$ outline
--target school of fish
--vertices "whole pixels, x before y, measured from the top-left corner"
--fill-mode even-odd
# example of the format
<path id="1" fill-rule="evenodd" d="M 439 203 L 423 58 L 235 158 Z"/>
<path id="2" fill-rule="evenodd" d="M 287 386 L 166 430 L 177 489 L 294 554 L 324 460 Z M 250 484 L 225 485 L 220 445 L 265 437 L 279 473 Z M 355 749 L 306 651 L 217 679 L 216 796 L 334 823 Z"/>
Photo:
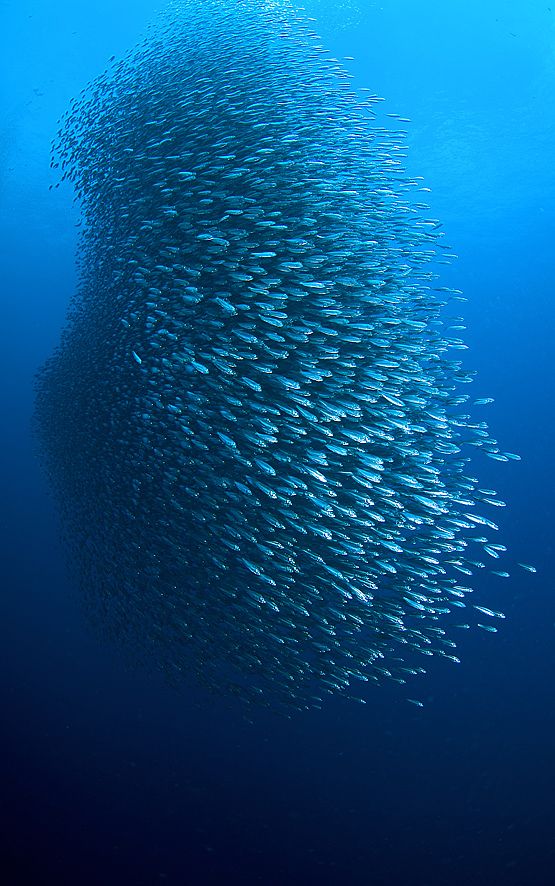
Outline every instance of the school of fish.
<path id="1" fill-rule="evenodd" d="M 79 248 L 79 284 L 59 346 L 37 377 L 37 420 L 44 459 L 59 501 L 66 535 L 91 613 L 99 625 L 141 660 L 152 660 L 173 680 L 192 675 L 210 688 L 269 705 L 308 707 L 336 690 L 365 701 L 364 684 L 422 673 L 421 655 L 454 656 L 453 613 L 468 607 L 473 573 L 487 561 L 494 567 L 506 548 L 490 540 L 497 526 L 486 514 L 504 502 L 472 476 L 475 447 L 504 462 L 513 455 L 501 452 L 475 408 L 465 386 L 473 377 L 461 362 L 460 293 L 439 286 L 434 268 L 447 255 L 437 223 L 427 218 L 421 183 L 404 173 L 403 134 L 376 126 L 372 108 L 378 97 L 353 89 L 349 75 L 321 46 L 310 24 L 286 2 L 204 0 L 177 4 L 141 45 L 97 80 L 73 104 L 58 135 L 54 164 L 74 186 L 84 216 Z M 484 628 L 491 630 L 502 613 L 475 605 Z"/>

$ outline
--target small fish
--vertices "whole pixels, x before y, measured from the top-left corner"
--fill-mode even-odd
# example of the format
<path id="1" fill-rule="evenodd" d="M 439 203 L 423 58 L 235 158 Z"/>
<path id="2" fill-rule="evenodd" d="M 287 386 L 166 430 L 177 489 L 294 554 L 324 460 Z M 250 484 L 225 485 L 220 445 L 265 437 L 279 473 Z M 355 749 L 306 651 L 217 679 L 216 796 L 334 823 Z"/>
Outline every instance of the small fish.
<path id="1" fill-rule="evenodd" d="M 531 573 L 536 573 L 537 571 L 536 567 L 527 563 L 519 562 L 518 565 L 523 569 Z"/>
<path id="2" fill-rule="evenodd" d="M 88 606 L 96 623 L 139 660 L 148 659 L 173 682 L 195 676 L 204 686 L 250 703 L 286 709 L 320 706 L 331 692 L 365 702 L 354 685 L 408 681 L 425 669 L 414 666 L 414 653 L 457 661 L 450 614 L 467 606 L 474 573 L 506 550 L 493 542 L 491 508 L 505 505 L 477 476 L 481 454 L 503 463 L 517 457 L 502 450 L 476 412 L 492 401 L 465 393 L 473 375 L 453 358 L 465 346 L 458 289 L 434 284 L 435 265 L 446 260 L 440 223 L 428 217 L 422 179 L 408 176 L 401 163 L 405 117 L 394 114 L 392 132 L 376 126 L 368 112 L 379 96 L 345 89 L 350 74 L 320 47 L 309 19 L 286 3 L 254 3 L 250 0 L 185 0 L 166 14 L 140 45 L 95 80 L 73 103 L 55 139 L 53 168 L 60 181 L 71 183 L 83 217 L 77 289 L 59 346 L 38 375 L 36 415 L 41 446 Z M 474 606 L 480 617 L 504 618 L 484 600 Z"/>

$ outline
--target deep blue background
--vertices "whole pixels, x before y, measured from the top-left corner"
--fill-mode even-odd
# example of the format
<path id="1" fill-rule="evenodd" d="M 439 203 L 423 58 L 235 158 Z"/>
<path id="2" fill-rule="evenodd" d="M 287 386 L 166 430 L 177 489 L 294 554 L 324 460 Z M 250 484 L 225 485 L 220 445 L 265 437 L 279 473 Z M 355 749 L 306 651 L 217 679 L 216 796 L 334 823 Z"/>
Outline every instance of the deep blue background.
<path id="1" fill-rule="evenodd" d="M 1 563 L 0 722 L 0 881 L 12 884 L 387 884 L 391 886 L 548 886 L 555 881 L 555 607 L 553 599 L 553 388 L 555 184 L 555 11 L 538 0 L 344 0 L 312 0 L 325 41 L 336 55 L 352 55 L 354 80 L 387 98 L 379 110 L 411 117 L 408 167 L 432 188 L 429 201 L 460 258 L 443 273 L 444 282 L 466 290 L 468 364 L 480 371 L 474 394 L 496 398 L 486 415 L 503 447 L 520 452 L 524 461 L 506 465 L 484 459 L 481 482 L 495 487 L 510 506 L 501 513 L 503 539 L 512 559 L 535 562 L 536 577 L 514 567 L 510 581 L 483 579 L 482 596 L 508 614 L 498 634 L 461 632 L 461 665 L 435 661 L 412 692 L 427 702 L 422 710 L 409 705 L 396 685 L 370 692 L 366 707 L 332 700 L 324 709 L 284 720 L 253 710 L 250 725 L 238 710 L 189 690 L 170 691 L 157 676 L 129 670 L 118 654 L 91 635 L 65 568 L 55 510 L 35 458 L 30 431 L 33 373 L 55 344 L 74 283 L 75 213 L 68 190 L 49 192 L 49 144 L 69 100 L 116 55 L 132 47 L 162 3 L 152 0 L 99 0 L 88 4 L 66 0 L 0 1 L 0 280 Z"/>

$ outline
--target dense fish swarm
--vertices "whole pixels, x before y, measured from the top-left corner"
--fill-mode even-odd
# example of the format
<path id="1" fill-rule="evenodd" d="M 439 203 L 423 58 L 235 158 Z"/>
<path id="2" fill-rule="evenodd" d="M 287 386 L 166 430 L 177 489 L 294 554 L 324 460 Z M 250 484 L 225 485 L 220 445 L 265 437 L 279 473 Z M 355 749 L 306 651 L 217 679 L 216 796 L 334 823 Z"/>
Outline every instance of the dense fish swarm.
<path id="1" fill-rule="evenodd" d="M 207 0 L 185 3 L 135 51 L 105 74 L 75 103 L 61 130 L 55 153 L 81 201 L 84 222 L 80 243 L 80 284 L 60 346 L 39 375 L 37 414 L 43 448 L 88 600 L 100 623 L 172 676 L 193 673 L 209 686 L 250 698 L 306 706 L 339 689 L 357 698 L 361 681 L 402 680 L 419 670 L 418 653 L 452 655 L 448 613 L 466 605 L 467 581 L 485 552 L 496 559 L 504 548 L 486 538 L 495 525 L 481 513 L 481 503 L 504 504 L 469 475 L 470 445 L 505 461 L 482 421 L 472 421 L 460 385 L 471 380 L 454 353 L 465 345 L 442 322 L 442 307 L 452 294 L 435 286 L 431 260 L 438 252 L 438 230 L 411 196 L 421 183 L 407 179 L 402 166 L 401 136 L 373 126 L 370 106 L 376 97 L 355 95 L 340 63 L 328 57 L 304 21 L 285 3 Z M 482 616 L 502 615 L 480 606 Z"/>

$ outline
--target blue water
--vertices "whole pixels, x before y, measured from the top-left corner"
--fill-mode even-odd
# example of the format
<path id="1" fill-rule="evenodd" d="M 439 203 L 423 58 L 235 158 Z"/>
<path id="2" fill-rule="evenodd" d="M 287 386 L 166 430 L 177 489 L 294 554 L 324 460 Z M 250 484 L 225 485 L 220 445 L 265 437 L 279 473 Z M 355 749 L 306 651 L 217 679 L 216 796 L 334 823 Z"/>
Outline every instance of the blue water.
<path id="1" fill-rule="evenodd" d="M 160 677 L 130 668 L 116 650 L 102 644 L 88 627 L 65 563 L 54 506 L 37 462 L 30 428 L 34 371 L 55 346 L 75 281 L 76 210 L 69 190 L 50 191 L 50 143 L 71 98 L 115 56 L 133 46 L 163 4 L 154 0 L 99 0 L 90 6 L 59 0 L 0 3 L 0 121 L 1 413 L 1 775 L 0 881 L 11 884 L 314 884 L 386 884 L 390 886 L 548 886 L 554 881 L 555 845 L 555 605 L 553 597 L 553 374 L 555 190 L 555 10 L 538 0 L 449 0 L 313 1 L 319 31 L 334 55 L 353 55 L 354 82 L 385 97 L 379 112 L 410 117 L 408 169 L 430 187 L 429 201 L 459 259 L 444 270 L 443 282 L 466 291 L 467 363 L 479 372 L 474 394 L 496 398 L 487 418 L 502 447 L 522 454 L 521 463 L 482 462 L 482 484 L 496 488 L 510 506 L 500 514 L 501 533 L 513 559 L 535 562 L 536 576 L 513 567 L 510 581 L 480 577 L 481 598 L 508 615 L 498 634 L 461 632 L 460 665 L 434 660 L 417 686 L 425 708 L 414 708 L 396 684 L 369 691 L 366 707 L 331 699 L 323 709 L 280 720 L 268 712 L 245 712 L 193 689 L 170 690 Z"/>

